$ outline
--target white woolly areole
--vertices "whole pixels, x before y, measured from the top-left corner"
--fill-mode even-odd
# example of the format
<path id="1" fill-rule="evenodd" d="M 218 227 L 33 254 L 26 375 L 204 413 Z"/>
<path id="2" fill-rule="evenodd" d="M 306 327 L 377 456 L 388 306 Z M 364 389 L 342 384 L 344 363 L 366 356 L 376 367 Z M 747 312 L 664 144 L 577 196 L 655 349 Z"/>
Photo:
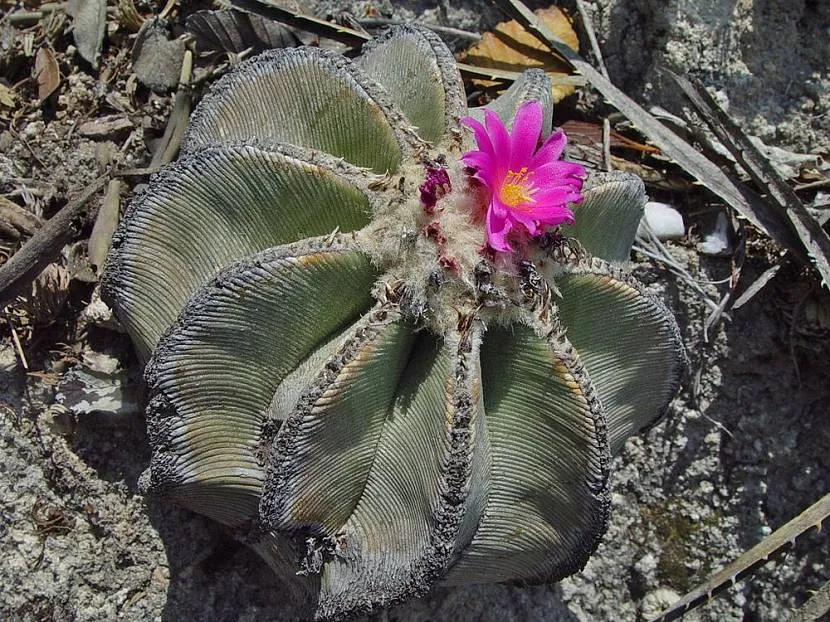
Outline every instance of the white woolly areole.
<path id="1" fill-rule="evenodd" d="M 510 301 L 522 300 L 517 265 L 522 253 L 497 253 L 491 281 L 506 294 L 504 303 L 494 306 L 481 306 L 476 285 L 476 266 L 486 259 L 482 252 L 486 242 L 485 218 L 489 197 L 486 189 L 471 181 L 463 163 L 454 156 L 433 151 L 425 158 L 426 162 L 442 161 L 450 181 L 451 190 L 437 200 L 433 212 L 428 213 L 421 201 L 420 186 L 427 180 L 427 164 L 405 164 L 396 172 L 376 184 L 378 194 L 373 222 L 355 235 L 361 247 L 384 273 L 377 290 L 402 284 L 404 293 L 401 306 L 407 314 L 433 332 L 443 334 L 458 324 L 460 318 L 475 312 L 483 322 L 504 325 L 521 320 L 520 306 Z M 375 291 L 377 299 L 383 299 L 387 292 Z"/>

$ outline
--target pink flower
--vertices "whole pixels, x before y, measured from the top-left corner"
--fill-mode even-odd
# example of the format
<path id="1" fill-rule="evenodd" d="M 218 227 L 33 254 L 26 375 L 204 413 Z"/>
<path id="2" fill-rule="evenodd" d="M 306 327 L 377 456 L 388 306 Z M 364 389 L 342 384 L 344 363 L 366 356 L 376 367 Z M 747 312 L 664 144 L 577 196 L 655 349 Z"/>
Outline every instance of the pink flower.
<path id="1" fill-rule="evenodd" d="M 542 127 L 543 108 L 537 100 L 521 105 L 515 116 L 510 134 L 497 114 L 485 109 L 485 126 L 468 116 L 460 122 L 473 130 L 478 149 L 463 154 L 462 161 L 475 170 L 474 178 L 483 183 L 491 193 L 486 215 L 486 232 L 488 245 L 497 252 L 513 252 L 507 237 L 518 224 L 531 236 L 541 236 L 545 228 L 565 223 L 573 224 L 575 216 L 567 204 L 581 200 L 581 191 L 585 169 L 577 164 L 559 160 L 567 141 L 565 134 L 561 130 L 554 133 L 537 149 Z M 523 234 L 521 228 L 515 233 Z"/>

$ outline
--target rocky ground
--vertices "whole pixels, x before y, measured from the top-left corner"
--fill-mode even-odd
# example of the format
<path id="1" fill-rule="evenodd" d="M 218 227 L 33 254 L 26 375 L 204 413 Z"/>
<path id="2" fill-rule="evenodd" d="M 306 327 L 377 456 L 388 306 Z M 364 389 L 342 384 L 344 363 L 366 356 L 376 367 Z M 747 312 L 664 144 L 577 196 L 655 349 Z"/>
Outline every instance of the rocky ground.
<path id="1" fill-rule="evenodd" d="M 634 272 L 676 311 L 692 363 L 688 380 L 662 424 L 629 442 L 613 463 L 613 517 L 599 550 L 583 571 L 555 586 L 521 587 L 494 585 L 437 590 L 377 618 L 399 620 L 633 620 L 658 611 L 671 592 L 684 593 L 830 490 L 830 448 L 828 336 L 830 307 L 815 278 L 789 259 L 770 284 L 704 338 L 704 324 L 711 311 L 685 280 L 675 277 L 661 264 L 635 254 Z M 150 458 L 140 413 L 73 418 L 54 406 L 56 384 L 84 353 L 65 340 L 78 332 L 75 319 L 87 302 L 92 284 L 73 280 L 57 323 L 22 335 L 29 372 L 24 371 L 7 326 L 0 347 L 0 552 L 0 618 L 15 620 L 291 620 L 294 612 L 263 562 L 206 519 L 137 493 L 136 480 Z M 830 5 L 821 2 L 600 0 L 586 3 L 612 80 L 635 99 L 678 111 L 673 93 L 655 71 L 659 64 L 698 76 L 715 91 L 744 129 L 772 146 L 830 158 Z M 64 46 L 60 60 L 64 81 L 54 107 L 29 106 L 0 133 L 0 182 L 4 196 L 43 216 L 57 201 L 89 184 L 110 166 L 145 166 L 149 160 L 146 139 L 162 134 L 171 97 L 137 92 L 130 78 L 128 33 L 112 32 L 100 72 L 95 72 Z M 767 566 L 694 614 L 704 620 L 781 620 L 830 577 L 830 540 L 812 531 L 780 562 Z M 668 248 L 712 300 L 720 299 L 733 266 L 730 259 L 701 255 L 697 247 L 719 206 L 660 190 L 659 195 L 684 211 L 690 232 Z M 372 9 L 384 15 L 481 31 L 501 19 L 494 9 L 478 3 L 318 3 L 312 5 L 322 15 L 348 9 L 358 17 Z M 112 354 L 122 368 L 135 375 L 137 365 L 122 335 L 91 326 L 83 342 Z M 741 283 L 751 283 L 781 253 L 760 234 L 750 233 Z M 559 109 L 561 116 L 603 108 L 585 92 Z M 129 122 L 102 137 L 83 124 L 118 114 Z"/>

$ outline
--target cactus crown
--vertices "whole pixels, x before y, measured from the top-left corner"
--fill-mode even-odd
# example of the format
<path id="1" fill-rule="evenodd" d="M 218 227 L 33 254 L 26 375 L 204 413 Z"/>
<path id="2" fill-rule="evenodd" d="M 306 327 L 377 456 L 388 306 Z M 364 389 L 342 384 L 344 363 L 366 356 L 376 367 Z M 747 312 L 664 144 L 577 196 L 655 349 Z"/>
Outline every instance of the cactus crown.
<path id="1" fill-rule="evenodd" d="M 148 362 L 145 376 L 153 394 L 147 412 L 153 458 L 141 485 L 221 522 L 261 554 L 318 618 L 337 618 L 396 602 L 434 586 L 481 582 L 558 580 L 582 567 L 603 533 L 608 511 L 608 470 L 611 451 L 661 414 L 677 387 L 683 356 L 672 314 L 618 266 L 628 256 L 644 201 L 643 183 L 629 174 L 590 174 L 574 212 L 576 225 L 520 241 L 512 253 L 481 251 L 486 238 L 480 215 L 489 195 L 471 180 L 472 134 L 460 124 L 466 114 L 483 121 L 483 109 L 468 110 L 454 60 L 440 40 L 426 29 L 398 27 L 367 45 L 357 61 L 309 47 L 267 52 L 243 64 L 219 82 L 194 113 L 179 161 L 157 176 L 145 193 L 133 201 L 114 241 L 102 289 Z M 531 70 L 487 108 L 508 125 L 525 102 L 538 101 L 544 137 L 550 133 L 552 103 L 546 76 Z"/>

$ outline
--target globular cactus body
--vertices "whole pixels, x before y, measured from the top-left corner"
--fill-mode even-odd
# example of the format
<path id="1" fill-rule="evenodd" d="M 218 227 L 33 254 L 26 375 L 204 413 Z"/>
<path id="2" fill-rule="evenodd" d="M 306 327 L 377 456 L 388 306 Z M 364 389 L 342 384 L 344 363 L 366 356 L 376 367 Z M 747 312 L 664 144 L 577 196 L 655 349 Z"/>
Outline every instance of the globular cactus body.
<path id="1" fill-rule="evenodd" d="M 478 214 L 483 196 L 460 157 L 474 145 L 460 121 L 468 112 L 453 57 L 432 32 L 403 26 L 374 41 L 355 62 L 321 50 L 303 48 L 263 53 L 222 79 L 194 113 L 179 162 L 162 172 L 128 210 L 109 257 L 103 290 L 145 358 L 152 396 L 146 415 L 154 456 L 141 485 L 227 525 L 264 557 L 299 598 L 306 598 L 318 618 L 337 618 L 386 606 L 439 584 L 554 581 L 581 568 L 605 530 L 609 455 L 630 435 L 658 418 L 676 389 L 683 357 L 676 326 L 669 312 L 618 266 L 628 255 L 644 200 L 642 182 L 626 174 L 597 174 L 588 178 L 574 226 L 527 240 L 515 254 L 488 253 Z M 540 100 L 547 135 L 553 106 L 545 74 L 531 71 L 490 107 L 507 123 L 526 101 Z"/>

